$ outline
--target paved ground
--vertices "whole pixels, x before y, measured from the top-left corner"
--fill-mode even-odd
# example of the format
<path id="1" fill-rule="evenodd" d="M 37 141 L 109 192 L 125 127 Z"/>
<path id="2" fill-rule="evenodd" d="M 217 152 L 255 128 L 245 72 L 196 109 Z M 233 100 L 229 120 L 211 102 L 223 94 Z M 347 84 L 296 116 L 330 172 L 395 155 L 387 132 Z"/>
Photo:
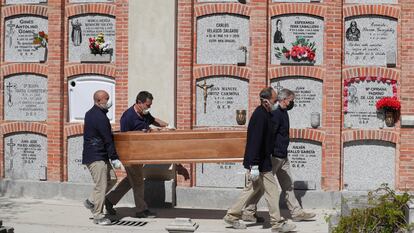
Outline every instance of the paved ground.
<path id="1" fill-rule="evenodd" d="M 134 224 L 138 226 L 123 226 L 119 225 L 107 226 L 100 226 L 94 225 L 90 219 L 91 215 L 89 211 L 85 209 L 81 203 L 70 200 L 50 200 L 28 199 L 17 199 L 4 197 L 0 197 L 0 219 L 3 220 L 3 225 L 14 227 L 16 233 L 88 233 L 92 232 L 107 233 L 124 232 L 141 233 L 145 232 L 152 233 L 166 233 L 165 227 L 173 221 L 177 217 L 191 218 L 195 222 L 199 224 L 198 233 L 238 232 L 253 233 L 270 232 L 270 226 L 268 223 L 268 214 L 265 212 L 258 213 L 267 219 L 265 224 L 255 225 L 249 226 L 247 230 L 234 230 L 226 226 L 221 219 L 225 215 L 225 210 L 185 209 L 180 208 L 160 209 L 154 209 L 158 214 L 158 218 L 152 219 L 140 219 L 131 217 L 134 213 L 133 209 L 124 205 L 117 206 L 117 218 L 122 221 L 131 221 L 122 223 Z M 297 232 L 312 233 L 324 233 L 328 232 L 328 226 L 324 218 L 329 214 L 334 212 L 331 210 L 322 210 L 310 210 L 317 213 L 317 217 L 315 221 L 296 223 L 297 227 Z M 285 210 L 282 215 L 287 215 Z"/>

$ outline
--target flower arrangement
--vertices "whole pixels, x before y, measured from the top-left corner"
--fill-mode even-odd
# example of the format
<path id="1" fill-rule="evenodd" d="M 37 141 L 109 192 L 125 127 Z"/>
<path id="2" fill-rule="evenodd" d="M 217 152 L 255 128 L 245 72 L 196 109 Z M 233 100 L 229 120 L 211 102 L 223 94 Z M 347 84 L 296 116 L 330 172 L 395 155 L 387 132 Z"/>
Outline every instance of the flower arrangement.
<path id="1" fill-rule="evenodd" d="M 377 101 L 376 106 L 377 110 L 380 110 L 397 112 L 401 109 L 401 105 L 399 100 L 395 97 L 384 97 Z"/>
<path id="2" fill-rule="evenodd" d="M 99 54 L 110 53 L 112 52 L 112 48 L 110 47 L 111 43 L 110 41 L 105 41 L 103 33 L 99 33 L 97 37 L 93 37 L 89 38 L 89 47 L 92 54 Z"/>
<path id="3" fill-rule="evenodd" d="M 316 54 L 315 42 L 309 42 L 309 40 L 302 37 L 298 37 L 296 41 L 292 44 L 292 46 L 290 50 L 283 46 L 282 50 L 278 47 L 275 48 L 276 52 L 276 54 L 275 54 L 277 58 L 282 58 L 280 57 L 284 56 L 288 59 L 291 59 L 295 61 L 306 61 L 314 63 Z"/>
<path id="4" fill-rule="evenodd" d="M 40 47 L 46 48 L 48 44 L 48 34 L 47 34 L 43 31 L 41 31 L 36 34 L 34 34 L 33 44 L 38 45 L 38 49 Z"/>
<path id="5" fill-rule="evenodd" d="M 387 84 L 392 86 L 392 88 L 393 96 L 396 97 L 397 95 L 397 82 L 396 80 L 388 79 L 383 77 L 367 76 L 362 76 L 358 77 L 350 78 L 344 80 L 343 83 L 343 87 L 344 107 L 344 113 L 348 112 L 348 101 L 349 103 L 348 89 L 351 85 L 355 83 L 366 82 L 374 82 Z"/>

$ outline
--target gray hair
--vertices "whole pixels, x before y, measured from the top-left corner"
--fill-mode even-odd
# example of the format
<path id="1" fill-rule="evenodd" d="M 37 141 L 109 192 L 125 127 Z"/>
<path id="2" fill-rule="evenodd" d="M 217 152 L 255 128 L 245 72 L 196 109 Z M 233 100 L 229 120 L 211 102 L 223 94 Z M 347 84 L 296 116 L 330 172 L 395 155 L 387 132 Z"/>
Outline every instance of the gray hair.
<path id="1" fill-rule="evenodd" d="M 295 95 L 296 94 L 292 91 L 288 89 L 283 89 L 279 91 L 278 94 L 278 100 L 280 101 L 288 98 L 292 96 L 294 97 Z"/>

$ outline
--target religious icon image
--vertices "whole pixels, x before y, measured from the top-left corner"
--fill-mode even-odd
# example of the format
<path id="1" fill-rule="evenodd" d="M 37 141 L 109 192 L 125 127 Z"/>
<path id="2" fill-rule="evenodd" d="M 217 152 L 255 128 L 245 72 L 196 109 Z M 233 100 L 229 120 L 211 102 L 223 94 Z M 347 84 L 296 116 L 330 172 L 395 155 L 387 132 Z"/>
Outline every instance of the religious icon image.
<path id="1" fill-rule="evenodd" d="M 276 43 L 285 43 L 285 40 L 284 40 L 282 32 L 281 33 L 282 27 L 282 23 L 281 19 L 277 19 L 276 24 L 276 32 L 274 34 L 273 42 Z"/>
<path id="2" fill-rule="evenodd" d="M 359 98 L 357 96 L 357 89 L 354 85 L 350 85 L 352 86 L 349 86 L 348 91 L 349 95 L 348 98 L 348 102 L 351 104 L 355 105 L 359 105 Z"/>
<path id="3" fill-rule="evenodd" d="M 350 26 L 346 31 L 346 39 L 349 41 L 359 41 L 360 35 L 360 31 L 357 26 L 357 23 L 354 19 L 352 22 L 351 20 Z"/>
<path id="4" fill-rule="evenodd" d="M 213 87 L 215 85 L 207 85 L 206 80 L 204 80 L 204 84 L 203 85 L 197 84 L 197 87 L 199 87 L 203 89 L 204 105 L 204 113 L 206 113 L 207 101 L 208 93 L 208 89 Z"/>
<path id="5" fill-rule="evenodd" d="M 10 147 L 9 151 L 8 155 L 9 153 L 9 164 L 8 168 L 6 168 L 7 173 L 11 173 L 15 170 L 13 169 L 14 167 L 14 160 L 16 156 L 14 150 L 14 146 L 16 146 L 17 145 L 13 142 L 13 138 L 11 138 L 9 142 L 8 141 L 7 146 L 8 146 Z M 13 175 L 10 176 L 13 177 Z"/>
<path id="6" fill-rule="evenodd" d="M 71 21 L 72 26 L 71 39 L 74 46 L 80 46 L 82 42 L 82 27 L 81 29 L 82 24 L 77 19 L 75 23 L 73 22 L 74 20 Z"/>
<path id="7" fill-rule="evenodd" d="M 6 87 L 7 91 L 7 97 L 8 95 L 7 102 L 10 107 L 13 106 L 12 95 L 12 88 L 16 89 L 14 88 L 16 88 L 16 84 L 14 83 L 10 83 L 10 81 Z"/>
<path id="8" fill-rule="evenodd" d="M 15 31 L 14 27 L 17 25 L 13 24 L 13 20 L 9 20 L 11 21 L 6 25 L 8 29 L 6 29 L 6 37 L 8 40 L 8 46 L 10 49 L 13 45 L 13 36 L 15 32 Z"/>

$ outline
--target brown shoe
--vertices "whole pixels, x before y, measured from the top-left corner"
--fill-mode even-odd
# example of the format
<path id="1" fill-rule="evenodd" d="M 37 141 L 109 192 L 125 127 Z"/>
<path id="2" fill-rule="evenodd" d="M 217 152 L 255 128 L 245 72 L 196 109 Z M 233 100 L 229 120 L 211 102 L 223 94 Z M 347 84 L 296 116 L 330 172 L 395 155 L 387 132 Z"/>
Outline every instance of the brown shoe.
<path id="1" fill-rule="evenodd" d="M 292 221 L 296 222 L 309 220 L 313 219 L 316 215 L 315 213 L 309 213 L 302 211 L 300 214 L 292 216 Z"/>

